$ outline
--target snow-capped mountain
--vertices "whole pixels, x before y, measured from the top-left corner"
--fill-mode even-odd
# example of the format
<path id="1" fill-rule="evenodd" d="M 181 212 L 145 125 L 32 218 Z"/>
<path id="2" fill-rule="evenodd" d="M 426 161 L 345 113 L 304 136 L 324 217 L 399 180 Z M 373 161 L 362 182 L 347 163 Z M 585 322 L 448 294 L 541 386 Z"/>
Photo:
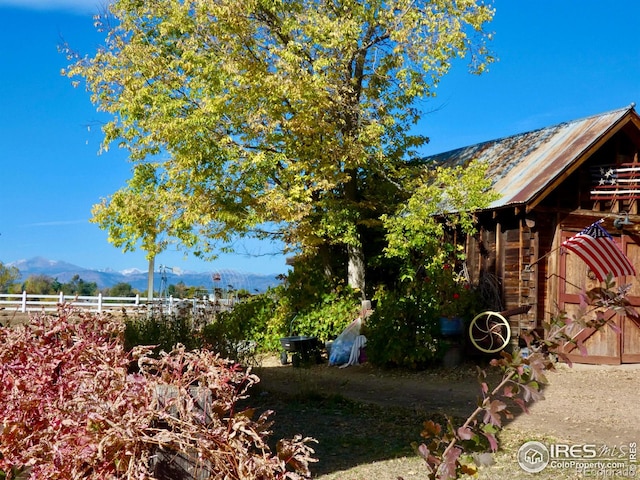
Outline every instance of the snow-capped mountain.
<path id="1" fill-rule="evenodd" d="M 146 291 L 148 283 L 147 272 L 134 268 L 121 271 L 88 269 L 62 261 L 55 261 L 40 257 L 36 257 L 26 260 L 20 260 L 6 264 L 18 268 L 21 275 L 20 282 L 32 275 L 44 275 L 54 278 L 63 283 L 69 282 L 76 275 L 86 282 L 95 282 L 99 288 L 108 288 L 120 283 L 127 283 L 139 291 Z M 154 289 L 159 291 L 162 281 L 162 276 L 166 275 L 166 285 L 183 283 L 187 286 L 202 287 L 211 292 L 214 287 L 240 289 L 245 289 L 252 293 L 262 292 L 281 283 L 278 274 L 266 275 L 247 273 L 231 270 L 217 270 L 214 277 L 211 272 L 201 273 L 203 272 L 169 271 L 163 273 L 155 272 L 154 277 Z"/>

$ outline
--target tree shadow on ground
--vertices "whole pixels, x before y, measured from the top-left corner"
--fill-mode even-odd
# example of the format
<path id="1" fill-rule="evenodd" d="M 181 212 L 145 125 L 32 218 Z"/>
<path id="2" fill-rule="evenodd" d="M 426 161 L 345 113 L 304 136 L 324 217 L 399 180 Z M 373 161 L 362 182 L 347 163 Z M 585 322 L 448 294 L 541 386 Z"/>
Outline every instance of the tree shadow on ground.
<path id="1" fill-rule="evenodd" d="M 260 413 L 265 410 L 275 410 L 270 446 L 273 450 L 279 438 L 291 438 L 297 434 L 315 438 L 318 442 L 314 447 L 319 462 L 312 465 L 312 474 L 317 476 L 349 469 L 359 465 L 416 455 L 412 444 L 420 443 L 424 421 L 430 420 L 446 425 L 448 415 L 458 427 L 476 407 L 481 393 L 474 362 L 451 369 L 436 368 L 422 372 L 387 371 L 364 365 L 342 369 L 320 365 L 309 368 L 276 367 L 255 369 L 262 381 L 250 391 L 250 396 L 245 402 Z M 518 408 L 512 408 L 513 413 L 516 417 L 523 412 Z"/>
<path id="2" fill-rule="evenodd" d="M 289 394 L 280 392 L 274 392 L 251 397 L 250 404 L 260 413 L 265 410 L 274 410 L 272 434 L 268 443 L 274 452 L 278 438 L 291 438 L 297 434 L 314 438 L 318 443 L 312 445 L 318 462 L 311 465 L 311 470 L 314 477 L 378 461 L 415 455 L 411 443 L 419 440 L 423 422 L 428 419 L 436 421 L 445 421 L 441 414 L 430 415 L 425 412 L 421 413 L 402 407 L 385 407 L 353 401 L 337 394 L 327 395 L 320 393 Z"/>

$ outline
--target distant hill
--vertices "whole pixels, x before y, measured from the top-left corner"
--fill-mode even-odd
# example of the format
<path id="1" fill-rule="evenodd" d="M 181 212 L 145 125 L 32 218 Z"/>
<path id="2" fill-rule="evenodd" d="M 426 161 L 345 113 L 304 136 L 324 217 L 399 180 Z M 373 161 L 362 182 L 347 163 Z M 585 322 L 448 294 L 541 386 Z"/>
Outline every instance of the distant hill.
<path id="1" fill-rule="evenodd" d="M 95 282 L 100 289 L 109 288 L 119 283 L 128 283 L 135 289 L 145 293 L 148 283 L 147 272 L 133 269 L 123 271 L 103 270 L 94 270 L 81 267 L 62 261 L 55 261 L 40 257 L 8 263 L 7 265 L 16 267 L 20 272 L 22 282 L 32 275 L 46 275 L 64 283 L 68 282 L 76 275 L 86 282 Z M 262 292 L 281 283 L 276 274 L 270 275 L 264 275 L 240 272 L 233 270 L 217 270 L 213 272 L 166 272 L 167 285 L 176 284 L 182 282 L 187 286 L 202 287 L 211 292 L 214 287 L 240 289 L 244 289 L 252 293 Z M 161 284 L 161 275 L 158 271 L 154 274 L 154 289 L 158 291 Z M 215 281 L 212 277 L 212 273 L 219 275 L 220 279 Z"/>

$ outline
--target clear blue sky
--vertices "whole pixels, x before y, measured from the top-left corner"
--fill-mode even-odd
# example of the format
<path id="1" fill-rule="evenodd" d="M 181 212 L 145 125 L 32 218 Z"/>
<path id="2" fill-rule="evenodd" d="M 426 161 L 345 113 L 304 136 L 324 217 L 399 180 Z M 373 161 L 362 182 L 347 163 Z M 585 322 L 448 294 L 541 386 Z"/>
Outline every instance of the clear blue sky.
<path id="1" fill-rule="evenodd" d="M 123 152 L 115 151 L 99 156 L 101 118 L 83 88 L 74 89 L 60 71 L 68 62 L 56 49 L 62 38 L 83 53 L 92 53 L 101 39 L 93 27 L 92 16 L 100 0 L 0 0 L 0 254 L 3 263 L 40 256 L 89 268 L 147 269 L 143 251 L 125 254 L 108 243 L 106 233 L 89 222 L 91 206 L 123 186 L 131 171 Z M 463 61 L 458 63 L 425 106 L 430 111 L 417 128 L 432 139 L 424 154 L 432 154 L 623 107 L 640 100 L 640 43 L 637 39 L 637 20 L 640 16 L 639 0 L 613 0 L 605 4 L 594 0 L 540 0 L 535 2 L 496 0 L 496 17 L 490 28 L 496 33 L 492 48 L 500 60 L 481 77 L 468 75 Z M 228 255 L 210 264 L 193 258 L 183 259 L 183 253 L 163 253 L 155 263 L 202 272 L 233 268 L 241 271 L 272 274 L 287 271 L 283 257 Z M 245 248 L 252 253 L 269 253 L 271 246 L 249 245 Z"/>

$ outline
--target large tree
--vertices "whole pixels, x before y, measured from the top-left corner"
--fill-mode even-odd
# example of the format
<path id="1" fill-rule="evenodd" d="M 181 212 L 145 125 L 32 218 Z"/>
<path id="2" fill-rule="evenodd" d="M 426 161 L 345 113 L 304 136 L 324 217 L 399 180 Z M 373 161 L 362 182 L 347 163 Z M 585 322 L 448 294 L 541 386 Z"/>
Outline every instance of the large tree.
<path id="1" fill-rule="evenodd" d="M 421 115 L 420 101 L 434 94 L 434 89 L 456 58 L 467 58 L 472 72 L 481 73 L 492 59 L 485 45 L 491 35 L 484 30 L 494 11 L 481 0 L 277 0 L 116 0 L 101 21 L 107 32 L 105 43 L 92 57 L 71 56 L 73 62 L 64 74 L 83 79 L 99 109 L 113 115 L 105 129 L 104 148 L 115 142 L 128 149 L 134 173 L 127 185 L 94 208 L 94 220 L 109 232 L 111 242 L 126 249 L 136 248 L 141 240 L 149 255 L 157 254 L 170 240 L 201 256 L 225 249 L 237 235 L 276 236 L 289 248 L 316 255 L 328 247 L 346 254 L 350 285 L 364 287 L 363 231 L 389 209 L 406 174 L 407 161 L 427 139 L 410 132 Z"/>

